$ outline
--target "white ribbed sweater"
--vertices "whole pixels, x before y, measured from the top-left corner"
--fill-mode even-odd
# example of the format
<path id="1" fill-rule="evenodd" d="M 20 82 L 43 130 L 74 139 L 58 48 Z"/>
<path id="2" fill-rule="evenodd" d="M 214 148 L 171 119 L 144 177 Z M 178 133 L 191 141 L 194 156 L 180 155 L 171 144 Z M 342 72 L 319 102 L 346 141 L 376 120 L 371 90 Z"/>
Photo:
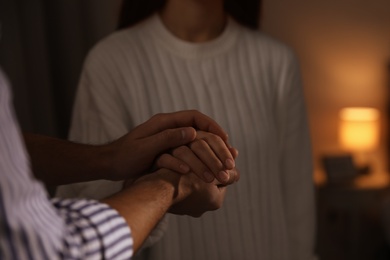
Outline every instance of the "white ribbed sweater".
<path id="1" fill-rule="evenodd" d="M 314 255 L 314 205 L 310 146 L 303 95 L 297 63 L 288 48 L 261 33 L 247 29 L 230 20 L 222 35 L 212 41 L 201 44 L 192 44 L 176 38 L 165 29 L 158 16 L 155 15 L 136 26 L 113 34 L 98 44 L 87 58 L 77 94 L 70 137 L 72 140 L 90 143 L 102 143 L 117 138 L 157 113 L 191 109 L 196 109 L 214 118 L 229 133 L 231 144 L 239 150 L 237 165 L 242 174 L 239 182 L 229 188 L 223 208 L 215 212 L 210 212 L 197 219 L 184 216 L 169 216 L 169 228 L 161 241 L 148 252 L 151 259 L 182 260 L 193 259 L 199 260 L 292 259 L 301 260 L 312 259 Z M 112 193 L 120 188 L 120 184 L 106 181 L 98 181 L 60 188 L 58 195 L 99 198 Z"/>

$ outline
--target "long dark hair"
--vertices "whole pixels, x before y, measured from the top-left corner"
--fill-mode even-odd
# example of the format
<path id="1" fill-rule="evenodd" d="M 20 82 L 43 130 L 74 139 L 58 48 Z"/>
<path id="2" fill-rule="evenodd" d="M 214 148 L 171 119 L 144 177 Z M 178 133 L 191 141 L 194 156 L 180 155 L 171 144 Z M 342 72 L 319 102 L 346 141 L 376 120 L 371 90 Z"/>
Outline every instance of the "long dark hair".
<path id="1" fill-rule="evenodd" d="M 123 0 L 122 6 L 121 8 L 119 21 L 117 29 L 122 29 L 134 25 L 162 8 L 165 4 L 165 0 Z M 250 28 L 255 29 L 259 28 L 260 8 L 260 0 L 225 0 L 225 8 L 226 12 L 230 14 L 236 21 L 245 26 Z"/>

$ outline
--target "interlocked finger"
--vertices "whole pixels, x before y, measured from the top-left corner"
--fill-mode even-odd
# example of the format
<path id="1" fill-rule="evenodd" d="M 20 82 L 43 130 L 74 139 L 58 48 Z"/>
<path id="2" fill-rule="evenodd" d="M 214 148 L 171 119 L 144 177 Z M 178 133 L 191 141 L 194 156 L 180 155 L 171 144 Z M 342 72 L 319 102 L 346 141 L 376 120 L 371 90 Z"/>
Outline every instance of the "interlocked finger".
<path id="1" fill-rule="evenodd" d="M 214 180 L 214 176 L 211 171 L 206 164 L 202 162 L 202 161 L 189 147 L 185 146 L 182 146 L 177 148 L 172 151 L 172 155 L 176 158 L 186 163 L 196 175 L 206 182 L 210 182 Z"/>

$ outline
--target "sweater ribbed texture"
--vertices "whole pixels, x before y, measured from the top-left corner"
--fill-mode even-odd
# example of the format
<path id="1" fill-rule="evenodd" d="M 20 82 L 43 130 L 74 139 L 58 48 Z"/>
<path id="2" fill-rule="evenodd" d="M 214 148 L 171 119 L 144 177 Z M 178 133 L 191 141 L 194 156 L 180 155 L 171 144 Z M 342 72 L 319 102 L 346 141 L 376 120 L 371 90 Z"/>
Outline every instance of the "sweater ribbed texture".
<path id="1" fill-rule="evenodd" d="M 91 143 L 103 143 L 117 138 L 157 113 L 191 109 L 196 109 L 215 119 L 228 132 L 231 144 L 240 151 L 236 164 L 242 176 L 238 183 L 229 187 L 224 206 L 218 211 L 205 213 L 201 218 L 169 215 L 169 226 L 163 238 L 148 251 L 150 259 L 238 260 L 253 259 L 276 260 L 289 259 L 304 260 L 314 258 L 314 205 L 310 145 L 301 83 L 297 64 L 290 50 L 264 34 L 244 28 L 231 19 L 224 31 L 217 39 L 201 44 L 188 43 L 176 38 L 165 29 L 158 16 L 154 15 L 136 26 L 113 34 L 98 44 L 87 58 L 77 94 L 70 138 L 76 141 Z M 59 188 L 59 195 L 70 196 L 86 196 L 99 199 L 120 189 L 120 183 L 104 181 L 98 181 Z"/>

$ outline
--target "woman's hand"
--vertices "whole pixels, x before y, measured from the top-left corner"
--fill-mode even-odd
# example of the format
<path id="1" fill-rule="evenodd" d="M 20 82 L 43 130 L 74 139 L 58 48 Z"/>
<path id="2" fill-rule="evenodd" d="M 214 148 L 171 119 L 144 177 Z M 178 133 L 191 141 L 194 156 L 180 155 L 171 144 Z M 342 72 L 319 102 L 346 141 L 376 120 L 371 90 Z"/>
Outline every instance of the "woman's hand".
<path id="1" fill-rule="evenodd" d="M 227 185 L 239 180 L 239 173 L 235 167 L 235 160 L 238 154 L 237 150 L 228 146 L 218 135 L 203 131 L 197 131 L 196 139 L 191 142 L 187 145 L 181 146 L 172 150 L 171 153 L 164 153 L 156 160 L 156 168 L 166 168 L 183 173 L 192 172 L 206 182 L 210 183 L 216 178 L 220 184 Z"/>

